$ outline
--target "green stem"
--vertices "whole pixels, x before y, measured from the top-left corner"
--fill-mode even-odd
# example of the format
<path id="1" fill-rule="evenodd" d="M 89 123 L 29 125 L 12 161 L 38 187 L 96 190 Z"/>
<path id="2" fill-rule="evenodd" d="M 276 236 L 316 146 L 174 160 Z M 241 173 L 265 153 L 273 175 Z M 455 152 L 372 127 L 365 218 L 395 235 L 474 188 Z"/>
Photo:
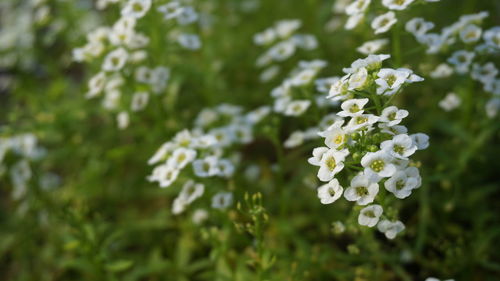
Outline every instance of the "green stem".
<path id="1" fill-rule="evenodd" d="M 401 51 L 400 32 L 400 24 L 397 24 L 393 27 L 392 32 L 392 51 L 394 63 L 395 68 L 396 67 L 400 67 L 401 65 Z"/>

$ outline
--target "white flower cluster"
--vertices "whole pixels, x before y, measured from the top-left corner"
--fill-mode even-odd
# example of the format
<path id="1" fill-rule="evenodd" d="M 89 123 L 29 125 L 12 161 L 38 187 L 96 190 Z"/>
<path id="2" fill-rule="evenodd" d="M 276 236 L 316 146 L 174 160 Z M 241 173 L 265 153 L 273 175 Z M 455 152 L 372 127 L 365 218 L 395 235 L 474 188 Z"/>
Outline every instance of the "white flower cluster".
<path id="1" fill-rule="evenodd" d="M 292 71 L 289 77 L 284 80 L 280 85 L 271 91 L 271 95 L 274 99 L 274 103 L 273 107 L 275 112 L 288 116 L 299 116 L 305 113 L 312 103 L 311 101 L 314 97 L 312 87 L 315 85 L 317 89 L 320 93 L 324 93 L 325 89 L 337 81 L 337 78 L 333 77 L 315 80 L 319 72 L 327 65 L 325 61 L 319 60 L 314 60 L 312 61 L 300 61 L 297 68 Z M 316 96 L 318 105 L 323 106 L 329 104 L 324 102 L 323 94 L 320 96 Z"/>
<path id="2" fill-rule="evenodd" d="M 33 173 L 30 164 L 32 162 L 40 159 L 46 154 L 46 150 L 38 145 L 38 141 L 35 135 L 29 133 L 8 137 L 4 137 L 0 138 L 0 178 L 8 172 L 14 189 L 12 195 L 14 199 L 21 199 L 27 191 L 28 182 L 32 177 Z"/>
<path id="3" fill-rule="evenodd" d="M 81 23 L 71 30 L 71 36 L 67 36 L 62 33 L 67 29 L 69 24 L 64 17 L 54 17 L 53 10 L 57 10 L 61 4 L 60 1 L 34 0 L 1 0 L 0 5 L 0 68 L 9 68 L 15 66 L 24 70 L 31 70 L 38 59 L 35 52 L 37 47 L 35 43 L 48 47 L 52 46 L 57 38 L 62 39 L 61 37 L 65 36 L 65 40 L 71 41 L 75 35 L 82 34 L 88 24 L 88 20 L 92 15 L 92 11 L 87 11 L 78 19 Z M 36 32 L 43 28 L 44 32 Z M 66 9 L 70 9 L 73 7 L 67 6 Z"/>
<path id="4" fill-rule="evenodd" d="M 302 25 L 301 20 L 282 20 L 277 22 L 274 26 L 254 35 L 254 44 L 261 46 L 270 46 L 266 52 L 257 59 L 257 66 L 260 67 L 270 66 L 261 74 L 261 81 L 268 81 L 274 78 L 280 71 L 278 65 L 269 65 L 273 63 L 278 63 L 286 60 L 295 54 L 297 49 L 310 50 L 316 49 L 318 45 L 317 39 L 313 35 L 307 34 L 294 34 Z"/>
<path id="5" fill-rule="evenodd" d="M 486 105 L 486 113 L 491 118 L 495 116 L 500 108 L 500 80 L 498 77 L 499 70 L 492 61 L 486 61 L 488 55 L 493 54 L 494 55 L 500 53 L 500 27 L 496 26 L 484 31 L 480 26 L 483 20 L 488 16 L 487 11 L 475 14 L 463 15 L 458 21 L 442 29 L 440 33 L 430 33 L 429 31 L 435 27 L 434 23 L 426 21 L 422 18 L 415 18 L 407 22 L 406 26 L 406 30 L 414 35 L 417 41 L 422 44 L 427 46 L 427 53 L 431 54 L 435 54 L 442 51 L 446 51 L 456 44 L 462 44 L 458 50 L 454 51 L 445 63 L 440 64 L 430 75 L 433 78 L 443 78 L 451 76 L 454 72 L 460 75 L 468 74 L 473 79 L 483 84 L 483 90 L 494 95 Z M 452 104 L 456 104 L 456 99 L 449 95 L 448 99 Z"/>
<path id="6" fill-rule="evenodd" d="M 180 26 L 186 26 L 195 23 L 199 21 L 199 15 L 193 7 L 188 5 L 183 4 L 182 1 L 171 1 L 166 4 L 162 5 L 157 8 L 157 11 L 163 15 L 164 20 L 169 21 L 175 20 Z M 178 42 L 180 46 L 188 50 L 197 50 L 201 48 L 202 44 L 200 37 L 196 33 L 177 32 L 173 32 L 173 39 Z"/>
<path id="7" fill-rule="evenodd" d="M 338 119 L 328 128 L 320 133 L 326 146 L 315 148 L 312 157 L 307 161 L 311 164 L 319 167 L 318 176 L 319 180 L 327 183 L 318 188 L 318 196 L 323 204 L 331 204 L 344 195 L 345 199 L 362 206 L 369 205 L 360 211 L 359 224 L 371 227 L 378 224 L 378 229 L 391 239 L 405 228 L 401 221 L 379 220 L 383 214 L 382 206 L 377 204 L 367 205 L 375 202 L 381 184 L 397 198 L 404 199 L 422 184 L 418 168 L 411 165 L 409 158 L 417 151 L 428 147 L 428 136 L 422 133 L 409 135 L 406 127 L 400 124 L 408 115 L 408 111 L 389 105 L 392 96 L 400 91 L 407 84 L 424 80 L 408 69 L 397 69 L 381 68 L 383 60 L 388 59 L 389 55 L 371 55 L 366 58 L 357 60 L 348 68 L 343 69 L 347 74 L 332 86 L 328 98 L 342 101 L 341 111 L 337 113 Z M 344 191 L 338 174 L 346 169 L 356 173 L 349 181 L 348 188 Z"/>
<path id="8" fill-rule="evenodd" d="M 382 0 L 382 5 L 390 11 L 388 11 L 375 17 L 371 22 L 371 26 L 375 34 L 385 33 L 390 30 L 393 25 L 397 22 L 396 14 L 395 11 L 401 11 L 406 9 L 416 0 Z M 345 6 L 345 12 L 349 17 L 344 27 L 348 30 L 354 29 L 356 27 L 364 20 L 369 7 L 373 0 L 356 0 L 351 3 Z M 426 2 L 437 2 L 440 0 L 426 0 Z"/>
<path id="9" fill-rule="evenodd" d="M 117 112 L 118 127 L 123 129 L 129 125 L 129 111 L 136 112 L 145 109 L 150 99 L 150 93 L 160 94 L 165 91 L 170 75 L 170 68 L 163 66 L 150 67 L 146 63 L 150 38 L 136 29 L 138 21 L 147 16 L 153 5 L 151 0 L 128 0 L 121 10 L 121 16 L 111 27 L 103 26 L 99 27 L 87 35 L 87 45 L 73 50 L 74 60 L 92 62 L 96 61 L 101 64 L 100 71 L 91 78 L 88 83 L 89 90 L 86 95 L 87 98 L 94 98 L 104 94 L 102 104 L 104 108 Z M 162 14 L 165 20 L 176 19 L 180 25 L 186 25 L 198 21 L 198 16 L 194 9 L 188 6 L 183 6 L 175 1 L 162 6 L 157 7 L 158 12 Z M 179 33 L 178 38 L 179 44 L 188 49 L 198 49 L 202 44 L 197 36 L 191 34 Z M 138 86 L 133 87 L 126 82 L 133 78 Z"/>
<path id="10" fill-rule="evenodd" d="M 253 139 L 253 127 L 269 114 L 271 109 L 265 106 L 244 114 L 242 108 L 234 105 L 222 104 L 217 107 L 203 110 L 198 116 L 195 122 L 196 127 L 191 130 L 184 130 L 180 132 L 170 141 L 164 143 L 148 161 L 149 165 L 159 164 L 154 169 L 148 180 L 152 182 L 158 182 L 162 188 L 172 185 L 177 179 L 181 171 L 191 164 L 194 175 L 199 178 L 217 177 L 230 178 L 235 171 L 235 166 L 239 161 L 239 154 L 226 155 L 229 148 L 236 144 L 249 144 Z M 180 213 L 186 205 L 198 198 L 203 192 L 202 185 L 192 183 L 185 190 L 197 190 L 181 192 L 174 206 L 174 213 Z M 213 201 L 214 208 L 226 208 L 230 199 L 227 194 Z"/>

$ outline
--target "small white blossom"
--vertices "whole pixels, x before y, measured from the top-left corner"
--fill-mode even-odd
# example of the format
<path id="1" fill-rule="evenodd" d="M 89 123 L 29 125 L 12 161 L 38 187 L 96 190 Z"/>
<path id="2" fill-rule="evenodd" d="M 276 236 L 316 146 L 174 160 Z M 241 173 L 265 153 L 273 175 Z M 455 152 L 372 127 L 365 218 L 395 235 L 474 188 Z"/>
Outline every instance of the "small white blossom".
<path id="1" fill-rule="evenodd" d="M 389 106 L 384 109 L 381 114 L 379 121 L 380 122 L 386 123 L 387 126 L 391 127 L 396 125 L 400 123 L 403 119 L 409 115 L 409 113 L 407 110 L 399 109 L 395 106 Z"/>
<path id="2" fill-rule="evenodd" d="M 452 54 L 452 55 L 448 60 L 449 63 L 455 66 L 456 73 L 463 74 L 467 72 L 468 72 L 469 68 L 470 65 L 475 56 L 475 53 L 462 50 L 461 51 L 457 51 Z"/>
<path id="3" fill-rule="evenodd" d="M 381 149 L 380 151 L 376 152 L 369 152 L 361 159 L 361 163 L 365 170 L 364 170 L 366 175 L 377 175 L 382 178 L 387 177 L 391 177 L 396 171 L 396 166 L 392 163 L 393 157 L 389 154 Z"/>
<path id="4" fill-rule="evenodd" d="M 326 182 L 331 181 L 337 173 L 341 171 L 344 167 L 344 161 L 349 152 L 345 149 L 340 151 L 334 149 L 330 149 L 324 153 L 321 159 L 320 164 L 320 168 L 317 175 L 320 180 Z"/>
<path id="5" fill-rule="evenodd" d="M 351 117 L 363 114 L 364 111 L 363 108 L 368 102 L 369 100 L 368 98 L 364 98 L 362 99 L 352 99 L 344 101 L 341 105 L 342 111 L 338 112 L 337 115 L 343 117 Z"/>
<path id="6" fill-rule="evenodd" d="M 377 227 L 379 231 L 385 234 L 386 238 L 393 240 L 397 235 L 399 233 L 405 229 L 405 228 L 404 224 L 400 221 L 390 222 L 392 221 L 387 220 L 383 220 L 378 223 Z"/>
<path id="7" fill-rule="evenodd" d="M 482 29 L 476 25 L 474 24 L 470 24 L 466 26 L 460 31 L 460 38 L 465 44 L 474 43 L 480 40 L 481 38 L 482 33 Z"/>
<path id="8" fill-rule="evenodd" d="M 199 159 L 195 160 L 192 165 L 195 175 L 199 177 L 209 177 L 217 175 L 220 172 L 218 164 L 218 158 L 214 156 L 209 156 L 203 159 Z"/>
<path id="9" fill-rule="evenodd" d="M 453 68 L 449 66 L 449 65 L 445 63 L 442 63 L 438 65 L 435 70 L 434 70 L 430 73 L 430 77 L 436 79 L 441 78 L 445 78 L 451 76 L 453 73 Z"/>
<path id="10" fill-rule="evenodd" d="M 212 197 L 212 208 L 217 209 L 227 209 L 232 204 L 233 200 L 233 194 L 230 192 L 219 192 Z"/>
<path id="11" fill-rule="evenodd" d="M 103 65 L 102 64 L 102 69 L 106 71 L 117 71 L 123 68 L 128 58 L 128 54 L 126 50 L 123 48 L 119 48 L 111 52 L 105 57 Z"/>
<path id="12" fill-rule="evenodd" d="M 322 204 L 330 204 L 334 202 L 339 199 L 342 194 L 343 190 L 342 185 L 341 187 L 337 179 L 334 179 L 329 182 L 325 184 L 318 188 L 317 193 L 318 197 L 320 200 Z"/>
<path id="13" fill-rule="evenodd" d="M 150 8 L 151 6 L 151 0 L 129 0 L 121 12 L 122 16 L 126 16 L 124 17 L 131 16 L 137 18 L 139 18 L 143 17 Z"/>
<path id="14" fill-rule="evenodd" d="M 395 13 L 391 11 L 388 12 L 377 17 L 372 21 L 371 26 L 374 31 L 375 34 L 378 34 L 387 32 L 397 21 L 396 16 L 395 18 Z"/>
<path id="15" fill-rule="evenodd" d="M 374 204 L 366 207 L 361 210 L 358 217 L 358 223 L 365 226 L 372 227 L 376 225 L 378 223 L 379 219 L 383 212 L 383 208 L 379 205 L 378 204 Z"/>
<path id="16" fill-rule="evenodd" d="M 379 187 L 378 183 L 372 181 L 371 175 L 361 173 L 356 176 L 351 180 L 350 187 L 346 189 L 344 193 L 344 197 L 349 201 L 355 201 L 359 205 L 366 205 L 374 201 L 375 197 L 379 191 Z"/>
<path id="17" fill-rule="evenodd" d="M 442 108 L 446 111 L 450 111 L 460 106 L 461 102 L 461 99 L 454 93 L 448 93 L 445 97 L 444 99 L 439 102 L 439 106 Z"/>
<path id="18" fill-rule="evenodd" d="M 410 136 L 417 147 L 418 150 L 422 150 L 427 148 L 429 145 L 429 136 L 425 134 L 421 133 L 416 133 L 418 134 L 414 134 L 410 135 Z"/>
<path id="19" fill-rule="evenodd" d="M 421 178 L 418 169 L 415 167 L 409 167 L 404 170 L 397 171 L 394 175 L 385 182 L 385 189 L 390 192 L 394 194 L 394 196 L 400 199 L 403 199 L 411 195 L 412 190 L 420 187 L 421 183 Z"/>
<path id="20" fill-rule="evenodd" d="M 368 41 L 356 49 L 359 52 L 365 55 L 374 54 L 376 53 L 389 43 L 387 42 L 390 42 L 386 39 L 375 39 L 377 40 Z"/>
<path id="21" fill-rule="evenodd" d="M 393 157 L 399 159 L 408 160 L 408 157 L 414 154 L 417 149 L 417 147 L 413 142 L 410 136 L 404 134 L 394 136 L 392 140 L 388 140 L 381 143 L 381 149 Z"/>
<path id="22" fill-rule="evenodd" d="M 311 103 L 309 100 L 295 100 L 288 103 L 284 111 L 284 115 L 289 116 L 299 116 L 303 114 L 309 107 Z"/>
<path id="23" fill-rule="evenodd" d="M 132 100 L 131 107 L 132 111 L 138 111 L 142 110 L 147 106 L 149 99 L 149 93 L 145 92 L 138 92 L 133 95 Z"/>

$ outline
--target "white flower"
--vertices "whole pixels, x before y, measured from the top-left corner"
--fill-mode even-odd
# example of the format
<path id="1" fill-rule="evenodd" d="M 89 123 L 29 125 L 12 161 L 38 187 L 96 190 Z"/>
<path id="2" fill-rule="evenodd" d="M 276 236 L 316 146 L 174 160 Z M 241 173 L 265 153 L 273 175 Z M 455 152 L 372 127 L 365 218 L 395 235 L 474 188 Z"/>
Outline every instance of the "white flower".
<path id="1" fill-rule="evenodd" d="M 194 211 L 192 218 L 193 223 L 196 224 L 200 224 L 208 218 L 208 213 L 206 210 L 202 209 L 198 209 Z"/>
<path id="2" fill-rule="evenodd" d="M 364 13 L 364 12 L 367 8 L 371 2 L 371 0 L 356 0 L 346 7 L 345 11 L 347 15 L 355 15 Z"/>
<path id="3" fill-rule="evenodd" d="M 193 162 L 193 169 L 196 176 L 201 177 L 209 177 L 214 176 L 219 174 L 218 158 L 214 156 L 209 156 L 203 159 L 198 159 Z"/>
<path id="4" fill-rule="evenodd" d="M 498 49 L 500 48 L 500 26 L 496 26 L 486 31 L 485 31 L 483 35 L 483 38 L 487 45 L 491 46 Z"/>
<path id="5" fill-rule="evenodd" d="M 407 71 L 402 70 L 398 69 L 399 70 L 384 68 L 378 72 L 377 77 L 380 77 L 374 81 L 377 85 L 377 94 L 392 95 L 399 90 L 402 85 L 406 82 L 410 75 Z"/>
<path id="6" fill-rule="evenodd" d="M 365 55 L 373 54 L 376 53 L 385 46 L 386 46 L 389 41 L 386 39 L 375 39 L 377 40 L 368 41 L 356 49 L 359 52 Z"/>
<path id="7" fill-rule="evenodd" d="M 424 35 L 430 30 L 434 27 L 434 23 L 425 21 L 423 18 L 413 18 L 406 23 L 405 26 L 406 31 L 410 32 L 411 33 L 416 37 L 418 38 Z"/>
<path id="8" fill-rule="evenodd" d="M 175 145 L 170 142 L 167 142 L 163 144 L 148 161 L 148 165 L 152 165 L 161 161 L 166 157 L 168 153 L 169 153 L 173 150 L 174 146 Z"/>
<path id="9" fill-rule="evenodd" d="M 429 277 L 424 280 L 426 281 L 440 281 L 440 279 L 433 277 Z M 453 279 L 448 279 L 446 280 L 442 280 L 445 281 L 456 281 Z"/>
<path id="10" fill-rule="evenodd" d="M 126 50 L 125 49 L 121 47 L 111 52 L 105 57 L 104 62 L 101 68 L 105 71 L 117 71 L 123 68 L 128 58 L 128 54 Z"/>
<path id="11" fill-rule="evenodd" d="M 122 16 L 131 16 L 136 18 L 140 18 L 144 16 L 146 12 L 150 9 L 151 5 L 151 0 L 129 0 L 121 12 Z"/>
<path id="12" fill-rule="evenodd" d="M 378 55 L 370 55 L 367 57 L 363 59 L 358 59 L 352 63 L 350 67 L 348 68 L 344 68 L 343 71 L 348 74 L 356 72 L 359 68 L 365 68 L 369 71 L 380 68 L 382 64 L 383 61 L 391 57 L 390 56 L 390 55 L 385 54 L 382 54 Z"/>
<path id="13" fill-rule="evenodd" d="M 152 173 L 148 178 L 149 181 L 155 181 L 159 182 L 161 188 L 164 188 L 170 186 L 177 178 L 180 171 L 174 167 L 165 164 L 155 167 Z"/>
<path id="14" fill-rule="evenodd" d="M 276 65 L 273 65 L 263 71 L 259 77 L 259 80 L 262 82 L 267 82 L 271 80 L 276 77 L 279 73 L 280 71 L 280 67 Z"/>
<path id="15" fill-rule="evenodd" d="M 391 127 L 400 123 L 404 118 L 408 116 L 409 112 L 407 110 L 399 109 L 395 106 L 389 106 L 384 109 L 381 114 L 379 121 L 380 122 L 386 123 L 387 126 Z"/>
<path id="16" fill-rule="evenodd" d="M 400 159 L 407 160 L 409 156 L 413 155 L 417 149 L 417 146 L 413 142 L 410 136 L 404 134 L 394 136 L 392 140 L 388 140 L 381 143 L 381 149 L 393 157 Z"/>
<path id="17" fill-rule="evenodd" d="M 392 135 L 406 134 L 408 131 L 408 130 L 405 126 L 401 125 L 388 126 L 388 123 L 381 123 L 380 122 L 379 127 L 381 130 L 381 132 L 386 133 Z"/>
<path id="18" fill-rule="evenodd" d="M 366 207 L 361 210 L 358 217 L 358 223 L 365 226 L 372 227 L 376 225 L 378 223 L 379 219 L 383 212 L 383 208 L 379 205 L 378 204 L 374 204 Z"/>
<path id="19" fill-rule="evenodd" d="M 487 102 L 485 107 L 486 113 L 489 118 L 493 118 L 497 115 L 499 110 L 500 110 L 500 98 L 492 98 Z"/>
<path id="20" fill-rule="evenodd" d="M 391 11 L 376 17 L 372 22 L 371 25 L 372 29 L 374 29 L 376 34 L 384 33 L 388 31 L 397 21 L 396 16 L 395 18 L 395 13 Z"/>
<path id="21" fill-rule="evenodd" d="M 274 29 L 278 37 L 282 38 L 286 38 L 288 37 L 299 28 L 300 28 L 302 24 L 300 20 L 283 20 L 279 21 L 275 24 Z"/>
<path id="22" fill-rule="evenodd" d="M 430 73 L 430 77 L 435 79 L 440 78 L 445 78 L 451 76 L 453 73 L 453 68 L 451 68 L 448 64 L 444 63 L 442 63 L 438 65 L 435 70 L 434 70 Z"/>
<path id="23" fill-rule="evenodd" d="M 396 198 L 403 199 L 411 195 L 412 190 L 417 188 L 421 186 L 421 179 L 419 171 L 416 167 L 409 167 L 404 170 L 398 171 L 390 178 L 385 182 L 385 189 L 390 192 L 394 194 Z"/>
<path id="24" fill-rule="evenodd" d="M 323 185 L 317 189 L 317 194 L 322 204 L 330 204 L 336 201 L 342 195 L 343 189 L 340 185 L 337 179 L 334 179 L 329 182 L 328 183 Z"/>
<path id="25" fill-rule="evenodd" d="M 453 53 L 451 57 L 448 60 L 449 63 L 455 66 L 456 73 L 463 74 L 467 72 L 468 72 L 469 66 L 474 58 L 475 57 L 475 53 L 462 50 Z"/>
<path id="26" fill-rule="evenodd" d="M 484 84 L 487 84 L 494 80 L 498 73 L 499 72 L 494 63 L 490 62 L 489 62 L 481 66 L 481 65 L 477 64 L 473 64 L 471 75 L 472 78 L 476 80 L 480 81 Z"/>
<path id="27" fill-rule="evenodd" d="M 379 187 L 378 183 L 374 182 L 372 177 L 367 174 L 360 173 L 351 180 L 350 187 L 345 190 L 344 197 L 349 201 L 355 201 L 359 205 L 366 205 L 374 201 L 375 197 L 379 191 Z"/>
<path id="28" fill-rule="evenodd" d="M 226 177 L 226 178 L 230 177 L 234 174 L 235 168 L 234 164 L 228 159 L 220 159 L 218 162 L 218 167 L 219 171 L 218 175 L 222 177 Z"/>
<path id="29" fill-rule="evenodd" d="M 334 149 L 331 149 L 326 152 L 323 155 L 320 162 L 320 168 L 317 175 L 320 180 L 326 182 L 331 181 L 337 173 L 341 171 L 344 167 L 344 163 L 345 158 L 349 153 L 347 149 L 342 150 L 338 151 Z"/>
<path id="30" fill-rule="evenodd" d="M 284 113 L 284 115 L 289 116 L 299 116 L 303 114 L 309 107 L 311 103 L 309 100 L 295 100 L 290 102 L 289 102 L 285 108 Z"/>
<path id="31" fill-rule="evenodd" d="M 379 117 L 372 114 L 360 114 L 362 115 L 357 115 L 351 118 L 346 127 L 344 129 L 350 132 L 353 132 L 367 128 L 369 129 L 374 124 L 379 120 Z"/>
<path id="32" fill-rule="evenodd" d="M 180 14 L 176 17 L 177 21 L 180 25 L 187 25 L 196 22 L 198 19 L 198 15 L 194 9 L 192 8 L 194 7 L 186 6 L 181 9 Z"/>
<path id="33" fill-rule="evenodd" d="M 359 89 L 363 89 L 366 84 L 368 77 L 368 72 L 366 68 L 362 67 L 361 67 L 349 77 L 348 88 L 350 90 Z"/>
<path id="34" fill-rule="evenodd" d="M 439 102 L 439 106 L 442 108 L 446 111 L 450 111 L 460 106 L 461 102 L 461 99 L 454 93 L 448 93 L 445 97 L 444 99 Z"/>
<path id="35" fill-rule="evenodd" d="M 407 8 L 414 0 L 382 0 L 382 4 L 388 8 L 392 10 L 403 10 Z"/>
<path id="36" fill-rule="evenodd" d="M 100 72 L 94 76 L 90 79 L 88 83 L 89 91 L 86 95 L 85 97 L 87 98 L 91 98 L 96 96 L 100 94 L 104 88 L 104 87 L 106 83 L 106 76 L 104 72 Z"/>
<path id="37" fill-rule="evenodd" d="M 230 192 L 219 192 L 212 197 L 212 208 L 217 209 L 225 209 L 229 207 L 232 204 L 233 200 L 233 194 Z"/>
<path id="38" fill-rule="evenodd" d="M 317 48 L 318 47 L 318 43 L 317 39 L 313 35 L 303 34 L 296 34 L 291 37 L 291 39 L 297 47 L 306 50 L 313 50 Z"/>
<path id="39" fill-rule="evenodd" d="M 266 106 L 262 106 L 254 110 L 249 112 L 246 116 L 247 121 L 251 124 L 255 124 L 260 122 L 261 121 L 267 116 L 270 114 L 271 110 L 270 106 L 264 105 Z"/>
<path id="40" fill-rule="evenodd" d="M 392 164 L 393 157 L 386 152 L 382 150 L 375 152 L 369 152 L 361 159 L 361 163 L 364 168 L 365 174 L 371 176 L 373 174 L 383 178 L 386 177 L 390 177 L 396 172 L 396 168 L 394 164 Z"/>
<path id="41" fill-rule="evenodd" d="M 330 149 L 327 147 L 317 147 L 319 148 L 314 148 L 312 154 L 314 155 L 308 159 L 308 163 L 315 166 L 321 166 L 321 162 L 323 155 Z"/>
<path id="42" fill-rule="evenodd" d="M 325 138 L 325 145 L 332 149 L 337 149 L 344 145 L 347 141 L 347 132 L 340 128 L 332 128 L 330 129 L 325 131 L 320 134 Z"/>
<path id="43" fill-rule="evenodd" d="M 292 133 L 284 143 L 284 147 L 287 148 L 293 148 L 303 144 L 304 140 L 304 133 L 301 131 L 296 131 Z"/>
<path id="44" fill-rule="evenodd" d="M 287 59 L 295 53 L 296 46 L 295 45 L 292 41 L 286 40 L 288 41 L 283 41 L 275 45 L 268 51 L 269 57 L 277 61 L 283 61 Z"/>
<path id="45" fill-rule="evenodd" d="M 174 150 L 172 155 L 168 160 L 167 164 L 178 169 L 181 169 L 191 162 L 196 158 L 197 153 L 195 150 L 187 148 L 181 147 Z"/>
<path id="46" fill-rule="evenodd" d="M 197 50 L 201 48 L 201 41 L 198 35 L 194 34 L 191 34 L 183 33 L 179 35 L 178 40 L 179 44 L 183 47 L 190 50 Z"/>
<path id="47" fill-rule="evenodd" d="M 410 136 L 417 147 L 418 150 L 422 150 L 427 148 L 429 145 L 429 136 L 425 134 L 421 133 L 416 133 L 418 134 L 414 134 L 410 135 Z"/>
<path id="48" fill-rule="evenodd" d="M 349 16 L 349 18 L 347 20 L 345 25 L 344 26 L 346 30 L 350 30 L 355 28 L 364 18 L 366 16 L 362 13 L 358 13 L 360 14 L 356 14 Z"/>
<path id="49" fill-rule="evenodd" d="M 117 116 L 117 121 L 119 130 L 120 129 L 125 129 L 128 127 L 129 123 L 129 116 L 128 112 L 124 111 L 121 111 Z"/>
<path id="50" fill-rule="evenodd" d="M 274 30 L 275 29 L 269 28 L 267 29 L 254 35 L 253 40 L 256 45 L 266 45 L 270 44 L 275 40 L 277 35 L 276 34 Z"/>
<path id="51" fill-rule="evenodd" d="M 349 76 L 347 75 L 339 79 L 332 84 L 328 94 L 327 99 L 339 100 L 344 99 L 346 95 L 348 92 L 348 80 Z"/>
<path id="52" fill-rule="evenodd" d="M 350 116 L 351 117 L 363 114 L 364 111 L 363 108 L 368 102 L 369 100 L 368 98 L 364 98 L 362 99 L 352 99 L 344 101 L 341 105 L 342 111 L 338 112 L 337 115 L 342 117 L 346 117 Z"/>
<path id="53" fill-rule="evenodd" d="M 484 88 L 484 91 L 491 93 L 495 95 L 500 96 L 500 79 L 496 79 L 488 81 L 484 84 L 483 90 Z"/>
<path id="54" fill-rule="evenodd" d="M 185 211 L 186 208 L 188 204 L 185 202 L 184 198 L 179 196 L 180 197 L 175 198 L 172 205 L 172 213 L 175 215 L 177 215 Z"/>
<path id="55" fill-rule="evenodd" d="M 316 90 L 321 93 L 328 93 L 331 88 L 333 84 L 339 80 L 339 77 L 330 77 L 326 78 L 320 78 L 315 80 Z"/>
<path id="56" fill-rule="evenodd" d="M 470 43 L 474 43 L 480 40 L 481 38 L 482 33 L 482 29 L 476 25 L 474 24 L 470 24 L 466 26 L 460 31 L 460 38 L 463 42 L 467 44 Z"/>
<path id="57" fill-rule="evenodd" d="M 142 110 L 147 106 L 149 99 L 149 93 L 145 92 L 138 92 L 133 95 L 132 100 L 131 107 L 132 111 L 138 111 Z"/>
<path id="58" fill-rule="evenodd" d="M 159 6 L 158 5 L 157 11 L 163 14 L 163 16 L 165 20 L 169 20 L 178 17 L 182 12 L 183 7 L 181 6 L 179 2 L 175 1 L 173 1 L 166 4 Z"/>
<path id="59" fill-rule="evenodd" d="M 387 220 L 383 220 L 378 223 L 377 227 L 379 231 L 385 234 L 386 238 L 390 239 L 394 239 L 398 233 L 399 233 L 405 229 L 405 228 L 404 224 L 400 221 L 390 222 L 392 221 Z"/>
<path id="60" fill-rule="evenodd" d="M 291 85 L 296 86 L 301 86 L 309 84 L 313 79 L 317 73 L 317 70 L 308 68 L 310 69 L 305 69 L 296 74 L 294 77 L 292 77 L 290 81 Z"/>
<path id="61" fill-rule="evenodd" d="M 203 184 L 199 183 L 195 183 L 193 180 L 189 180 L 184 184 L 180 194 L 179 197 L 185 198 L 184 199 L 187 204 L 190 204 L 198 198 L 202 196 L 206 187 Z"/>

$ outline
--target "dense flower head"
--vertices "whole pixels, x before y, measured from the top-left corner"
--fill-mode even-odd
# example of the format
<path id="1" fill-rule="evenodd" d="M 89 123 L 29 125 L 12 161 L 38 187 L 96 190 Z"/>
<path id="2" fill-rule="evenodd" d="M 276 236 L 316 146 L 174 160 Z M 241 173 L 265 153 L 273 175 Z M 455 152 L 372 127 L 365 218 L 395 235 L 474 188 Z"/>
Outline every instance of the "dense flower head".
<path id="1" fill-rule="evenodd" d="M 188 168 L 190 165 L 192 175 L 200 179 L 215 177 L 224 178 L 232 178 L 240 158 L 237 154 L 226 152 L 230 147 L 236 144 L 249 144 L 253 139 L 253 132 L 254 126 L 263 120 L 270 113 L 270 109 L 267 105 L 245 113 L 241 107 L 228 104 L 222 104 L 214 108 L 207 108 L 200 112 L 195 122 L 195 127 L 191 130 L 182 130 L 175 135 L 172 140 L 164 143 L 160 147 L 148 161 L 148 165 L 156 165 L 148 177 L 149 181 L 158 183 L 161 188 L 167 188 L 174 184 L 183 173 L 190 173 Z M 189 188 L 185 186 L 184 190 L 195 186 L 195 191 L 189 192 L 190 196 L 182 195 L 188 191 L 182 191 L 174 202 L 173 213 L 180 214 L 190 203 L 203 194 L 202 182 L 195 185 L 187 181 Z M 225 208 L 226 203 L 229 199 L 226 194 L 219 199 L 215 199 L 214 208 Z"/>
<path id="2" fill-rule="evenodd" d="M 157 17 L 162 14 L 165 22 L 176 19 L 178 26 L 172 26 L 170 32 L 165 37 L 166 42 L 174 42 L 187 50 L 195 51 L 201 48 L 202 42 L 198 34 L 187 32 L 187 25 L 192 24 L 199 20 L 198 14 L 192 7 L 177 1 L 173 1 L 163 5 L 158 5 L 150 0 L 127 0 L 121 8 L 120 18 L 110 26 L 99 26 L 87 34 L 87 42 L 84 46 L 73 49 L 73 59 L 78 62 L 85 62 L 91 64 L 97 63 L 101 65 L 100 70 L 89 79 L 88 86 L 87 98 L 96 98 L 102 96 L 102 106 L 106 109 L 116 113 L 118 127 L 124 129 L 128 127 L 130 120 L 129 112 L 138 112 L 146 108 L 153 94 L 158 95 L 165 92 L 170 78 L 170 68 L 160 64 L 152 64 L 148 62 L 151 38 L 147 35 L 152 28 L 165 28 L 161 25 L 155 26 L 139 27 L 139 22 L 148 17 Z M 141 86 L 140 91 L 131 93 L 127 82 L 131 78 Z M 101 3 L 102 9 L 111 2 L 105 4 Z"/>
<path id="3" fill-rule="evenodd" d="M 343 69 L 346 74 L 333 85 L 327 98 L 342 101 L 340 111 L 336 113 L 335 121 L 318 135 L 324 138 L 326 147 L 315 148 L 309 163 L 319 167 L 318 180 L 329 183 L 318 188 L 318 195 L 323 203 L 331 203 L 340 198 L 339 193 L 343 193 L 346 200 L 355 202 L 362 206 L 376 202 L 382 185 L 397 198 L 402 199 L 410 195 L 412 191 L 422 185 L 418 169 L 411 164 L 410 157 L 418 150 L 428 147 L 428 138 L 423 134 L 407 135 L 407 128 L 400 124 L 404 118 L 408 116 L 409 112 L 389 104 L 391 98 L 409 84 L 424 80 L 409 69 L 403 68 L 396 69 L 382 68 L 382 62 L 390 57 L 386 55 L 370 55 L 366 58 L 357 60 L 348 68 Z M 359 218 L 360 225 L 374 226 L 382 214 L 382 208 L 378 205 L 371 205 L 361 211 Z M 392 222 L 384 220 L 379 223 L 378 229 L 391 239 L 404 229 L 401 222 Z M 351 180 L 345 181 L 345 176 Z"/>

